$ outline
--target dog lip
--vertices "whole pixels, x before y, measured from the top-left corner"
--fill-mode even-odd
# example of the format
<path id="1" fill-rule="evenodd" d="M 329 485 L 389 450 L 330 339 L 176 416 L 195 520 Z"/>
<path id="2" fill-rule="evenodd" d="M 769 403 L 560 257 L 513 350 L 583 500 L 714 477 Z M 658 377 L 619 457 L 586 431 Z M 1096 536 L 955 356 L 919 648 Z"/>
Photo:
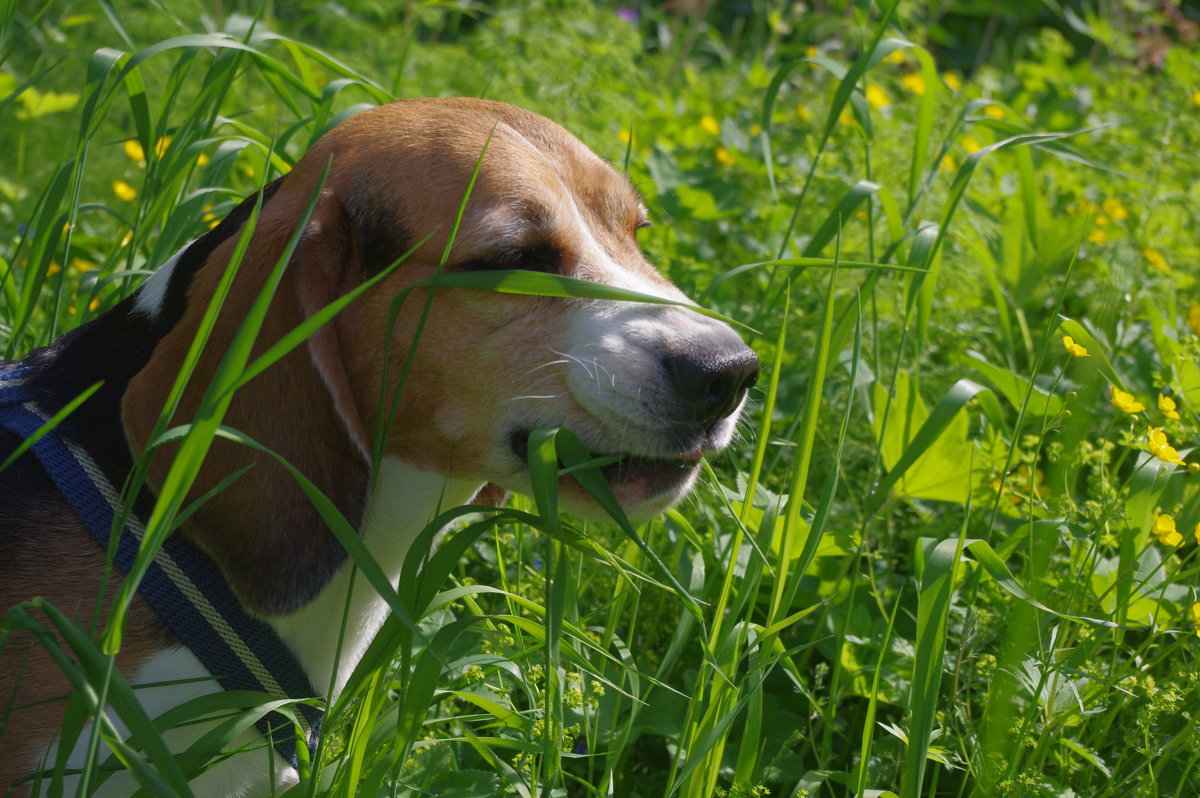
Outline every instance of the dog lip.
<path id="1" fill-rule="evenodd" d="M 591 452 L 595 458 L 615 455 L 621 458 L 618 462 L 603 466 L 600 470 L 607 475 L 610 469 L 623 463 L 629 463 L 633 461 L 664 464 L 682 463 L 695 464 L 706 455 L 716 454 L 718 450 L 700 442 L 675 454 L 660 454 L 638 453 L 630 451 L 620 452 Z M 530 429 L 518 428 L 510 433 L 508 442 L 510 450 L 523 464 L 528 460 Z"/>
<path id="2" fill-rule="evenodd" d="M 637 502 L 658 501 L 663 497 L 675 495 L 694 477 L 704 456 L 712 453 L 704 441 L 681 452 L 669 455 L 620 453 L 618 460 L 599 467 L 598 471 L 619 496 L 625 495 Z M 517 428 L 509 435 L 508 444 L 512 453 L 525 469 L 528 459 L 530 430 L 526 428 Z M 594 456 L 600 457 L 605 454 L 596 452 Z M 578 483 L 573 477 L 566 477 L 573 482 Z"/>

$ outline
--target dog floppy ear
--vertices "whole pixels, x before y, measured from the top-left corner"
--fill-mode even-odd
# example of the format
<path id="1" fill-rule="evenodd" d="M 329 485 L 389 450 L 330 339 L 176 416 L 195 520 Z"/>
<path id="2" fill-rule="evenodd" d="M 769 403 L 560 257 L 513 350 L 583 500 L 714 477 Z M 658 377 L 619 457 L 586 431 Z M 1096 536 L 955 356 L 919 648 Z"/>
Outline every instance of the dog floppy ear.
<path id="1" fill-rule="evenodd" d="M 258 614 L 281 614 L 297 609 L 316 595 L 344 560 L 345 552 L 292 476 L 268 455 L 224 439 L 215 440 L 188 498 L 192 502 L 244 467 L 249 470 L 202 505 L 189 520 L 184 530 L 214 557 L 247 607 Z M 223 421 L 279 454 L 315 484 L 353 525 L 360 528 L 370 479 L 369 446 L 340 355 L 342 348 L 335 325 L 330 323 L 236 391 Z M 353 224 L 333 191 L 325 189 L 278 287 L 251 355 L 251 361 L 343 292 L 363 275 Z M 186 254 L 201 259 L 186 293 L 185 307 L 179 322 L 161 338 L 145 367 L 132 378 L 122 403 L 123 424 L 134 453 L 142 452 L 241 232 L 239 225 L 220 240 L 199 239 Z M 171 424 L 190 422 L 227 348 L 289 240 L 312 192 L 285 183 L 264 206 L 233 286 Z M 177 447 L 168 443 L 152 457 L 149 479 L 152 487 L 160 487 Z"/>

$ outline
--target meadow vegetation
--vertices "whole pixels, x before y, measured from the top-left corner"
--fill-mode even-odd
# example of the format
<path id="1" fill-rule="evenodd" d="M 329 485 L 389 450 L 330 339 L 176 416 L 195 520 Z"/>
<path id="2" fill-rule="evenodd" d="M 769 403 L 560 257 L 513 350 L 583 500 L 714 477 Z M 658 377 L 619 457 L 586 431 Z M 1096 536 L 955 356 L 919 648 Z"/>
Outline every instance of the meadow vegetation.
<path id="1" fill-rule="evenodd" d="M 506 511 L 463 516 L 445 548 L 398 597 L 418 627 L 393 622 L 325 723 L 325 740 L 296 794 L 439 796 L 1192 796 L 1200 794 L 1200 557 L 1200 160 L 1200 20 L 1144 0 L 999 4 L 978 16 L 977 4 L 862 3 L 618 5 L 557 0 L 495 2 L 218 4 L 170 0 L 135 7 L 98 3 L 0 3 L 0 350 L 14 358 L 113 306 L 179 247 L 294 162 L 323 131 L 360 108 L 400 96 L 475 95 L 520 104 L 557 120 L 629 175 L 647 199 L 654 225 L 640 236 L 648 257 L 690 295 L 738 322 L 765 365 L 736 445 L 708 468 L 696 495 L 660 519 L 638 526 L 560 519 L 546 502 L 515 496 Z M 103 678 L 95 646 L 79 639 L 72 658 L 85 680 Z M 162 795 L 177 764 L 149 756 Z"/>

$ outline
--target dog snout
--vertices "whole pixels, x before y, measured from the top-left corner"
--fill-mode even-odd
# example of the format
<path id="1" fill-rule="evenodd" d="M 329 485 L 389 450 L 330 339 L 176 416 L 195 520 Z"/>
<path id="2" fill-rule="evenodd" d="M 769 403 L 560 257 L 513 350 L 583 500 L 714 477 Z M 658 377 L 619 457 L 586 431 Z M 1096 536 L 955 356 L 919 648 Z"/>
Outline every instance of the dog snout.
<path id="1" fill-rule="evenodd" d="M 759 371 L 759 363 L 755 352 L 730 333 L 731 339 L 718 345 L 665 355 L 661 360 L 672 387 L 682 402 L 683 417 L 708 429 L 737 410 L 749 389 L 756 383 Z"/>

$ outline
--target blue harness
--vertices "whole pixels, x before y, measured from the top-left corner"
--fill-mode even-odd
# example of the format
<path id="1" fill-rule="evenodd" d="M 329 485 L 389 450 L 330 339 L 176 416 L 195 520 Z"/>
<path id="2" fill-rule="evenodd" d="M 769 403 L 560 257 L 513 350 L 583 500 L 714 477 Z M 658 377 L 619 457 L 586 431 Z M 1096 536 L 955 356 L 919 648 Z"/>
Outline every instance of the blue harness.
<path id="1" fill-rule="evenodd" d="M 308 699 L 317 695 L 293 654 L 269 625 L 248 615 L 209 556 L 189 540 L 176 534 L 167 537 L 137 590 L 225 690 L 247 690 L 265 693 L 277 698 Z M 115 518 L 125 513 L 117 490 L 87 452 L 52 429 L 30 447 L 42 466 L 104 550 L 108 551 Z M 28 440 L 49 419 L 26 390 L 25 379 L 31 369 L 19 363 L 0 368 L 0 427 Z M 302 733 L 309 753 L 314 753 L 322 712 L 307 703 L 296 704 L 299 730 L 290 719 L 274 711 L 265 715 L 256 724 L 286 761 L 297 765 L 297 731 Z M 130 511 L 116 537 L 115 564 L 128 574 L 137 555 L 145 530 L 143 522 Z"/>

